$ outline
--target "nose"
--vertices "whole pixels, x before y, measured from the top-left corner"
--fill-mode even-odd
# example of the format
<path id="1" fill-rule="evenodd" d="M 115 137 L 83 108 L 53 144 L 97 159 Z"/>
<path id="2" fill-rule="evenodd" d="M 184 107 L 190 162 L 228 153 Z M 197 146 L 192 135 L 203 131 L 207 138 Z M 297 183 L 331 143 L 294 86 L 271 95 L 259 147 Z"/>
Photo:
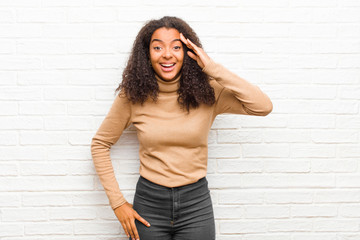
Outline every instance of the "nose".
<path id="1" fill-rule="evenodd" d="M 169 49 L 165 49 L 163 56 L 165 58 L 171 58 L 172 55 Z"/>

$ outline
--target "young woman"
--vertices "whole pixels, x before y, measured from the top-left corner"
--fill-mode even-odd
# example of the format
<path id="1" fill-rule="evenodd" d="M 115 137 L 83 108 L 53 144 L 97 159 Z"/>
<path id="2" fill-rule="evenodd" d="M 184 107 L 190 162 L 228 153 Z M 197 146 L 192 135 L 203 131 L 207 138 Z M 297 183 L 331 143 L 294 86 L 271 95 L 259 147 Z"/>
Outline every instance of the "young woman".
<path id="1" fill-rule="evenodd" d="M 104 120 L 92 140 L 91 149 L 95 168 L 113 209 L 125 232 L 132 239 L 151 240 L 190 239 L 215 239 L 215 223 L 211 197 L 206 177 L 207 169 L 208 133 L 216 116 L 223 113 L 242 114 L 264 116 L 272 112 L 272 103 L 268 96 L 258 87 L 241 78 L 210 58 L 204 51 L 198 37 L 189 25 L 180 18 L 166 16 L 160 19 L 148 21 L 142 28 L 136 38 L 126 67 L 122 75 L 123 79 L 116 91 L 120 90 Z M 136 188 L 133 204 L 127 202 L 120 190 L 114 174 L 109 151 L 112 145 L 116 143 L 123 131 L 132 124 L 136 128 L 139 141 L 140 175 Z"/>

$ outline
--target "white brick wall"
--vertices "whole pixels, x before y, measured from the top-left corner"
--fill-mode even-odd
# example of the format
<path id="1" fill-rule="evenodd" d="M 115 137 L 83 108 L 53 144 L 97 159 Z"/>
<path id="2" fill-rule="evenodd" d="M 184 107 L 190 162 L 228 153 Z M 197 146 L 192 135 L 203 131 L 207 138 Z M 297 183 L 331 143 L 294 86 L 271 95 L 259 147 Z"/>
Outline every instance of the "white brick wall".
<path id="1" fill-rule="evenodd" d="M 215 210 L 217 240 L 360 240 L 360 105 L 360 0 L 223 0 L 180 1 L 110 0 L 0 0 L 0 236 L 1 240 L 96 240 L 127 239 L 111 208 L 93 167 L 90 151 L 90 141 L 110 107 L 133 41 L 144 21 L 166 15 L 178 16 L 189 22 L 199 35 L 205 49 L 211 57 L 246 79 L 260 86 L 273 99 L 274 111 L 266 117 L 235 115 L 219 115 L 215 121 L 209 136 L 209 154 L 208 179 Z M 134 128 L 129 128 L 110 152 L 120 186 L 126 198 L 131 202 L 138 177 L 138 144 Z"/>

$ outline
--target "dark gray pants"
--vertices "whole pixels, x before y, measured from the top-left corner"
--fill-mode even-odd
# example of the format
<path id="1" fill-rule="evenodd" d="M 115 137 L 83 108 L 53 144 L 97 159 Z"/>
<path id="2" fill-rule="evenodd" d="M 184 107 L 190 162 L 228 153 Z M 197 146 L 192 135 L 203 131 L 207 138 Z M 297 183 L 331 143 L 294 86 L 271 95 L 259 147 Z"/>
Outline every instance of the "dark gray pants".
<path id="1" fill-rule="evenodd" d="M 187 185 L 171 188 L 156 184 L 140 176 L 136 186 L 136 190 L 134 198 L 133 207 L 138 213 L 141 216 L 152 225 L 148 227 L 136 219 L 135 223 L 141 240 L 215 240 L 215 223 L 212 202 L 206 177 L 204 177 L 197 182 Z"/>

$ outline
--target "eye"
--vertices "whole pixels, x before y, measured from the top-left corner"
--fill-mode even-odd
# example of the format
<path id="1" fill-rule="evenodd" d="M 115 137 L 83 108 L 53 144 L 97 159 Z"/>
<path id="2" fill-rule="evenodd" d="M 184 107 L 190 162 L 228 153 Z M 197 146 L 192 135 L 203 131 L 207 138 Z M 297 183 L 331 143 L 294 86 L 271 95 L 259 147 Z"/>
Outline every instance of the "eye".
<path id="1" fill-rule="evenodd" d="M 156 50 L 160 50 L 162 48 L 158 46 L 157 46 L 153 48 Z"/>
<path id="2" fill-rule="evenodd" d="M 176 46 L 173 48 L 177 50 L 180 49 L 182 48 L 179 46 Z"/>

